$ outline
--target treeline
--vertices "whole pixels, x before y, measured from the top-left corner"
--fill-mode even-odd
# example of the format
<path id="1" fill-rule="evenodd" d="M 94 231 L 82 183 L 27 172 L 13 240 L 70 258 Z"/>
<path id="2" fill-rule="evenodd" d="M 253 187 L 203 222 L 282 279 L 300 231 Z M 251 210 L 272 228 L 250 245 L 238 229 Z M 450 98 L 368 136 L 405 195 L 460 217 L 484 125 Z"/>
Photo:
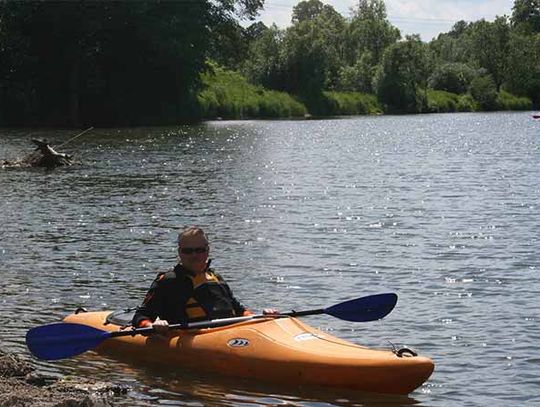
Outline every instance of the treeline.
<path id="1" fill-rule="evenodd" d="M 111 126 L 176 123 L 214 117 L 276 117 L 357 113 L 460 111 L 507 109 L 529 109 L 540 104 L 540 0 L 516 0 L 510 17 L 498 17 L 495 21 L 457 22 L 451 31 L 426 44 L 415 35 L 402 38 L 400 31 L 389 23 L 383 0 L 359 0 L 350 16 L 342 16 L 333 7 L 318 0 L 301 1 L 293 8 L 292 25 L 285 30 L 256 23 L 244 28 L 238 20 L 255 18 L 265 0 L 101 1 L 70 0 L 61 2 L 4 0 L 0 2 L 0 126 L 73 125 Z"/>
<path id="2" fill-rule="evenodd" d="M 235 26 L 238 18 L 253 18 L 262 5 L 263 0 L 195 0 L 173 1 L 144 0 L 130 1 L 75 1 L 1 0 L 0 4 L 0 125 L 7 126 L 65 125 L 80 126 L 84 125 L 109 126 L 175 123 L 181 121 L 197 120 L 200 115 L 197 102 L 197 95 L 200 88 L 200 73 L 206 69 L 206 59 L 217 35 L 218 27 Z"/>
<path id="3" fill-rule="evenodd" d="M 388 21 L 385 4 L 383 0 L 359 0 L 349 19 L 343 16 L 332 7 L 318 0 L 306 0 L 298 3 L 293 10 L 292 25 L 284 30 L 257 23 L 247 28 L 237 26 L 233 42 L 222 41 L 220 50 L 211 54 L 212 58 L 222 65 L 242 73 L 251 83 L 292 94 L 299 98 L 313 114 L 335 114 L 334 104 L 328 101 L 328 90 L 335 96 L 343 92 L 375 95 L 384 111 L 414 113 L 418 112 L 529 109 L 540 103 L 540 0 L 516 0 L 510 17 L 497 17 L 495 21 L 457 22 L 452 30 L 425 44 L 417 35 L 401 37 L 400 31 Z"/>

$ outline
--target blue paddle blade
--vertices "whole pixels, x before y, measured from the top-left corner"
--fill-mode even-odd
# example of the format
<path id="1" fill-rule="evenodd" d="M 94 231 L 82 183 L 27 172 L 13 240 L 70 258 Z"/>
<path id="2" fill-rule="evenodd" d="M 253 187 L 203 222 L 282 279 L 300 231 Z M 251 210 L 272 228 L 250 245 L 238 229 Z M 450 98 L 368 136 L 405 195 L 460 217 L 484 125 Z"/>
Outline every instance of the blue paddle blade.
<path id="1" fill-rule="evenodd" d="M 101 342 L 110 337 L 110 332 L 101 330 L 81 324 L 65 323 L 55 323 L 53 324 L 36 327 L 29 330 L 26 335 L 26 344 L 33 355 L 42 360 L 54 360 L 66 358 L 80 354 L 99 345 Z"/>
<path id="2" fill-rule="evenodd" d="M 324 309 L 324 313 L 345 320 L 355 322 L 363 322 L 379 320 L 383 318 L 391 312 L 397 303 L 397 295 L 394 293 L 382 294 L 372 295 L 344 302 Z"/>

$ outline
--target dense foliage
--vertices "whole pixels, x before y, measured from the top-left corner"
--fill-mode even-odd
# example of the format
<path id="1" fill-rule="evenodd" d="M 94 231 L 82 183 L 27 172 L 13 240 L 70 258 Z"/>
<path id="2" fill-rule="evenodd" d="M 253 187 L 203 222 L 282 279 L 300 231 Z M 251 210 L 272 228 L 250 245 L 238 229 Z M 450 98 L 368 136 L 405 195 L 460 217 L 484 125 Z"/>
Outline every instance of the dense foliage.
<path id="1" fill-rule="evenodd" d="M 76 0 L 53 2 L 30 0 L 23 1 L 5 0 L 0 2 L 0 122 L 9 125 L 31 124 L 50 125 L 60 124 L 127 125 L 142 123 L 166 123 L 198 117 L 196 99 L 200 72 L 204 69 L 207 52 L 219 29 L 234 24 L 236 15 L 252 17 L 262 4 L 262 0 L 231 0 L 163 1 L 149 0 L 127 1 L 92 1 Z"/>
<path id="2" fill-rule="evenodd" d="M 260 86 L 249 84 L 246 79 L 238 73 L 224 69 L 211 63 L 208 71 L 201 75 L 204 88 L 200 93 L 198 98 L 203 118 L 241 119 L 258 117 L 271 118 L 303 117 L 307 112 L 305 106 L 286 93 L 282 92 L 267 90 Z"/>
<path id="3" fill-rule="evenodd" d="M 330 6 L 318 0 L 305 0 L 298 3 L 293 10 L 292 25 L 283 31 L 274 26 L 268 28 L 248 45 L 248 58 L 240 68 L 252 83 L 297 94 L 315 114 L 324 104 L 319 103 L 323 91 L 344 92 L 361 92 L 375 94 L 388 112 L 406 112 L 442 111 L 446 105 L 451 110 L 486 110 L 516 108 L 531 108 L 531 100 L 538 106 L 540 98 L 540 0 L 516 0 L 511 18 L 498 16 L 494 21 L 456 22 L 452 30 L 427 43 L 423 43 L 416 35 L 402 39 L 399 30 L 391 25 L 387 18 L 385 3 L 381 0 L 359 0 L 348 19 L 343 17 Z M 509 98 L 502 95 L 514 94 L 526 98 L 517 103 L 502 103 Z M 468 96 L 449 99 L 430 89 Z"/>
<path id="4" fill-rule="evenodd" d="M 309 113 L 322 115 L 391 112 L 465 111 L 507 109 L 529 109 L 540 104 L 540 0 L 515 0 L 511 17 L 501 16 L 492 21 L 457 22 L 451 30 L 426 44 L 416 36 L 402 37 L 398 29 L 388 21 L 384 0 L 358 0 L 350 16 L 344 16 L 320 0 L 301 0 L 293 9 L 291 26 L 285 29 L 267 27 L 260 22 L 245 27 L 240 20 L 253 20 L 265 0 L 103 1 L 70 0 L 61 2 L 4 0 L 0 2 L 0 125 L 109 125 L 164 124 L 210 117 L 281 117 Z"/>

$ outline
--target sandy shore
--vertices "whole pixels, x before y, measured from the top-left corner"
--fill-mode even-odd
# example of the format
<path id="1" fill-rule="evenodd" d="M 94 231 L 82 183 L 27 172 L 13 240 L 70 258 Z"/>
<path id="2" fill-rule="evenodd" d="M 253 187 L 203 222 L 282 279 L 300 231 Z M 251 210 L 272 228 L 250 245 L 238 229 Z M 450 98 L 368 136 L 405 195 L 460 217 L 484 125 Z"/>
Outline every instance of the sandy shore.
<path id="1" fill-rule="evenodd" d="M 33 366 L 16 356 L 0 350 L 0 407 L 36 406 L 45 407 L 84 407 L 113 406 L 115 398 L 127 393 L 127 388 L 104 382 L 99 382 L 83 378 L 70 378 L 58 379 L 41 375 L 36 372 Z"/>

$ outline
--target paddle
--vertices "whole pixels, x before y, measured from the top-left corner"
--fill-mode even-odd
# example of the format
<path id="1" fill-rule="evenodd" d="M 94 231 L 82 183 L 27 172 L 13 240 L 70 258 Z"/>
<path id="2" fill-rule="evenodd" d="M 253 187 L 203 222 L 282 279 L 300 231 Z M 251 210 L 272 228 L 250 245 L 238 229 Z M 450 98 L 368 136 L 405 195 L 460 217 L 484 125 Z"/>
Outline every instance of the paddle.
<path id="1" fill-rule="evenodd" d="M 94 348 L 107 339 L 111 338 L 141 334 L 153 333 L 155 329 L 151 327 L 111 332 L 76 323 L 55 323 L 30 329 L 26 335 L 26 344 L 33 355 L 40 359 L 47 360 L 54 360 L 66 358 L 80 354 Z M 327 314 L 346 321 L 359 322 L 375 321 L 381 319 L 390 313 L 397 303 L 397 295 L 393 293 L 385 293 L 363 297 L 340 303 L 326 308 L 303 311 L 294 311 L 272 315 L 256 315 L 219 319 L 186 324 L 171 324 L 168 329 L 201 329 L 228 325 L 260 318 L 296 317 L 321 314 Z"/>

